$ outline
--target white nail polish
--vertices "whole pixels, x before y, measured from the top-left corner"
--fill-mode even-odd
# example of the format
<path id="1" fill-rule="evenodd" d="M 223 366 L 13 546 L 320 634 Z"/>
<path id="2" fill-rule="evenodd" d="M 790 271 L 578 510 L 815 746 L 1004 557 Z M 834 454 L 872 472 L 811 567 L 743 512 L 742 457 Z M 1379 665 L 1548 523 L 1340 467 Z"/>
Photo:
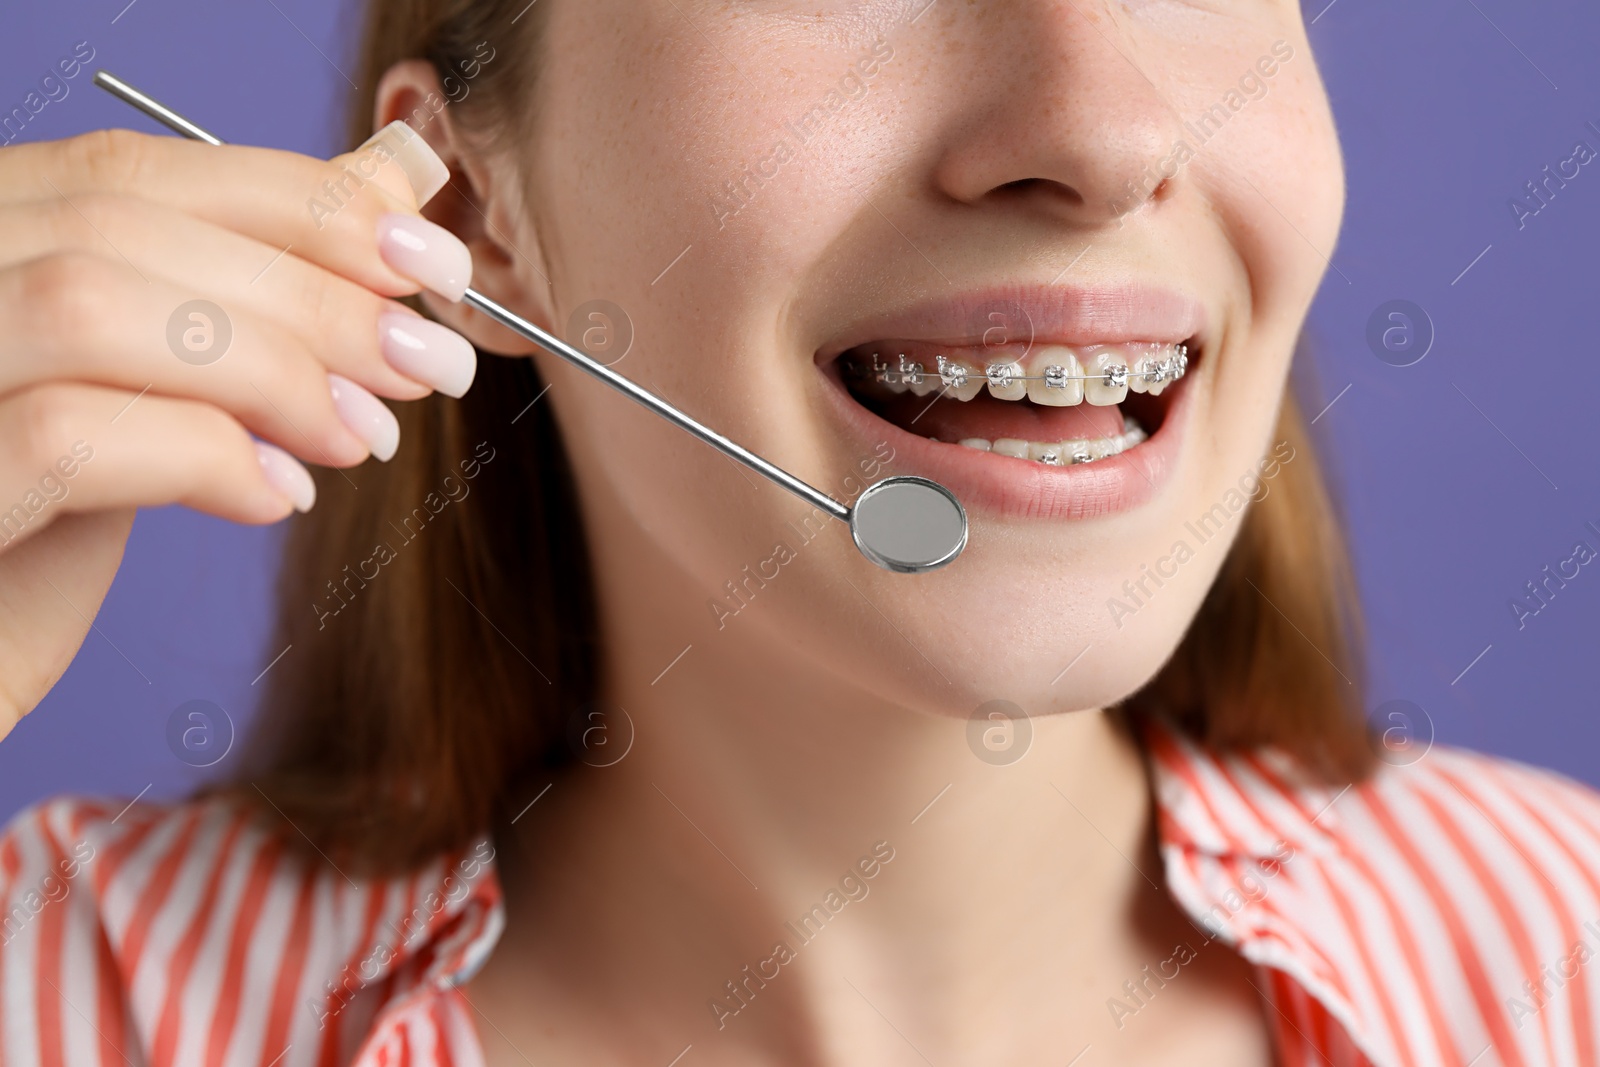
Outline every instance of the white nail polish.
<path id="1" fill-rule="evenodd" d="M 380 217 L 377 236 L 380 254 L 392 269 L 452 302 L 459 302 L 470 284 L 473 264 L 470 252 L 462 241 L 447 230 L 419 216 L 392 213 Z"/>
<path id="2" fill-rule="evenodd" d="M 398 447 L 400 432 L 397 419 L 382 401 L 360 385 L 339 375 L 329 373 L 328 378 L 336 411 L 347 428 L 366 444 L 372 455 L 384 462 L 392 458 Z"/>
<path id="3" fill-rule="evenodd" d="M 315 483 L 306 468 L 282 449 L 263 441 L 255 441 L 257 457 L 267 484 L 291 503 L 297 511 L 304 513 L 310 510 L 316 499 Z"/>
<path id="4" fill-rule="evenodd" d="M 381 316 L 379 321 L 381 350 L 386 361 L 399 372 L 450 397 L 464 396 L 475 375 L 477 357 L 473 346 L 462 336 L 442 325 L 412 313 L 390 312 Z"/>

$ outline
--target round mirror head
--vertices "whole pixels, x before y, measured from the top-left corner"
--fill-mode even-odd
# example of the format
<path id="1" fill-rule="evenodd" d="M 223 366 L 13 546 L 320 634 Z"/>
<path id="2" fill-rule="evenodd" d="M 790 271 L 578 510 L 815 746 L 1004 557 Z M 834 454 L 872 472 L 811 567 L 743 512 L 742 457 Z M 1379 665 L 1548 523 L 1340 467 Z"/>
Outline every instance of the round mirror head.
<path id="1" fill-rule="evenodd" d="M 948 489 L 930 480 L 913 476 L 898 476 L 882 480 L 866 489 L 852 507 L 849 522 L 853 538 L 860 551 L 877 565 L 900 573 L 920 573 L 934 570 L 951 562 L 965 549 L 969 529 L 964 508 Z"/>

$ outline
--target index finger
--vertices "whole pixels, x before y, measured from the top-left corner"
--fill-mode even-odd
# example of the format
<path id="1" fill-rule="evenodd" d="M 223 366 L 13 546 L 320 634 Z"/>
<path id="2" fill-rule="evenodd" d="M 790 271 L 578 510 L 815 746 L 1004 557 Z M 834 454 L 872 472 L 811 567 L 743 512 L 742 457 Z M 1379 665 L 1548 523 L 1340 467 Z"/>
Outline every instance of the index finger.
<path id="1" fill-rule="evenodd" d="M 282 150 L 234 145 L 217 146 L 123 130 L 97 131 L 61 141 L 29 144 L 0 151 L 0 203 L 19 203 L 58 195 L 67 199 L 91 192 L 117 192 L 173 207 L 312 261 L 379 294 L 394 297 L 415 294 L 422 286 L 388 266 L 379 252 L 378 230 L 384 215 L 413 214 L 448 181 L 449 170 L 423 138 L 401 120 L 387 126 L 357 150 L 326 161 Z"/>

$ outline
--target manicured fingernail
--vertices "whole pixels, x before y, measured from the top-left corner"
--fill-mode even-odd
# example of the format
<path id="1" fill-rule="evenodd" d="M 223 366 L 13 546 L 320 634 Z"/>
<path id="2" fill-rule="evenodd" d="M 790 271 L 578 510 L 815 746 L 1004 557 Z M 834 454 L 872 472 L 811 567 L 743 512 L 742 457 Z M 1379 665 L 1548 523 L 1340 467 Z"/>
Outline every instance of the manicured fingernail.
<path id="1" fill-rule="evenodd" d="M 354 382 L 337 374 L 329 374 L 328 378 L 336 410 L 341 420 L 368 448 L 375 457 L 383 461 L 390 460 L 397 450 L 400 433 L 397 418 L 376 396 Z"/>
<path id="2" fill-rule="evenodd" d="M 451 397 L 462 397 L 476 376 L 477 356 L 472 344 L 459 334 L 443 325 L 417 315 L 399 312 L 389 312 L 380 316 L 379 325 L 382 354 L 388 363 L 400 373 Z"/>
<path id="3" fill-rule="evenodd" d="M 316 491 L 313 479 L 304 466 L 282 449 L 262 441 L 255 441 L 257 456 L 266 481 L 277 492 L 290 501 L 297 510 L 303 513 L 309 511 L 315 503 Z"/>
<path id="4" fill-rule="evenodd" d="M 459 302 L 470 284 L 472 269 L 471 255 L 464 243 L 446 229 L 418 216 L 394 213 L 382 216 L 379 221 L 378 234 L 380 253 L 391 268 L 452 302 Z"/>
<path id="5" fill-rule="evenodd" d="M 362 151 L 382 145 L 401 167 L 413 189 L 419 207 L 427 203 L 449 182 L 449 170 L 447 166 L 422 136 L 411 129 L 404 120 L 396 120 L 376 133 L 357 150 Z"/>

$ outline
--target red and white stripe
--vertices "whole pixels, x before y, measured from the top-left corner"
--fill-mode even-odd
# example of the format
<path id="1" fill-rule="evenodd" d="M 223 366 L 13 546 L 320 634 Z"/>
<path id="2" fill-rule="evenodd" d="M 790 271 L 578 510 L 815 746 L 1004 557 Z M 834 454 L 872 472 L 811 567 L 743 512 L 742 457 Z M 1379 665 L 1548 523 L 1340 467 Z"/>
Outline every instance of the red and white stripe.
<path id="1" fill-rule="evenodd" d="M 241 809 L 222 802 L 128 808 L 65 797 L 30 808 L 13 819 L 0 841 L 0 902 L 20 908 L 0 933 L 0 1062 L 7 1067 L 221 1065 L 288 1067 L 334 1064 L 472 1065 L 482 1062 L 469 1010 L 449 981 L 481 961 L 498 937 L 503 914 L 492 866 L 468 877 L 461 866 L 472 850 L 443 857 L 407 878 L 374 882 L 348 879 L 329 863 L 307 863 L 285 847 L 285 838 Z M 87 850 L 93 854 L 69 879 L 59 864 Z M 329 982 L 352 991 L 330 995 Z"/>
<path id="2" fill-rule="evenodd" d="M 1156 724 L 1146 730 L 1160 803 L 1162 851 L 1170 892 L 1193 916 L 1212 913 L 1243 874 L 1271 855 L 1264 842 L 1286 842 L 1294 852 L 1230 918 L 1221 936 L 1257 966 L 1284 1064 L 1448 1065 L 1452 1067 L 1586 1067 L 1600 1062 L 1600 794 L 1548 771 L 1437 746 L 1410 766 L 1385 766 L 1372 780 L 1346 790 L 1319 788 L 1275 753 L 1216 756 Z"/>
<path id="3" fill-rule="evenodd" d="M 1252 961 L 1280 1060 L 1288 1067 L 1538 1067 L 1600 1064 L 1600 794 L 1546 771 L 1437 747 L 1413 765 L 1385 767 L 1373 780 L 1341 791 L 1313 784 L 1278 752 L 1217 756 L 1154 722 L 1146 726 L 1168 890 L 1200 927 Z M 473 1011 L 452 983 L 479 967 L 499 937 L 504 912 L 492 865 L 471 865 L 469 856 L 493 855 L 486 841 L 391 882 L 350 880 L 328 862 L 308 863 L 286 844 L 290 831 L 221 801 L 130 807 L 66 797 L 29 808 L 0 835 L 0 902 L 16 910 L 0 918 L 0 1058 L 5 1067 L 224 1065 L 260 1067 L 482 1064 Z M 1556 983 L 1562 961 L 1585 957 Z"/>

